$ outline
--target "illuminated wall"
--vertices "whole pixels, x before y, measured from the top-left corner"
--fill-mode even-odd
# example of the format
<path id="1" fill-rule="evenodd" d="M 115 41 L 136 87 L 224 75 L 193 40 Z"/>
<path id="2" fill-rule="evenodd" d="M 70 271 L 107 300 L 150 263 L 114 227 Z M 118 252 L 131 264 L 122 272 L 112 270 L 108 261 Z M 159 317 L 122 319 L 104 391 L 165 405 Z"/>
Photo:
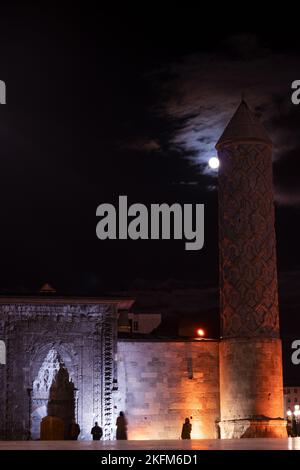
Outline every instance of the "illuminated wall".
<path id="1" fill-rule="evenodd" d="M 40 435 L 40 422 L 47 413 L 56 416 L 68 413 L 65 423 L 66 428 L 73 414 L 81 428 L 80 439 L 91 439 L 90 430 L 96 420 L 103 426 L 105 440 L 112 438 L 115 418 L 112 400 L 108 400 L 105 391 L 112 391 L 115 378 L 114 360 L 117 343 L 117 304 L 114 300 L 106 302 L 84 299 L 60 299 L 44 297 L 29 298 L 2 298 L 0 300 L 0 340 L 6 344 L 6 364 L 0 364 L 0 439 L 17 440 L 38 439 Z M 73 393 L 69 398 L 64 396 L 67 381 L 56 380 L 60 366 L 71 381 Z M 50 408 L 52 390 L 56 390 L 56 395 Z"/>
<path id="2" fill-rule="evenodd" d="M 192 438 L 216 438 L 217 434 L 215 421 L 219 418 L 219 343 L 215 341 L 138 341 L 118 340 L 118 374 L 119 390 L 116 396 L 115 403 L 118 411 L 125 411 L 128 423 L 128 439 L 179 439 L 183 422 L 186 417 L 192 417 Z"/>
<path id="3" fill-rule="evenodd" d="M 170 341 L 117 339 L 117 302 L 96 301 L 87 299 L 25 298 L 3 298 L 0 304 L 0 341 L 6 342 L 6 364 L 0 365 L 0 439 L 16 440 L 39 439 L 40 420 L 45 416 L 56 372 L 61 364 L 74 386 L 74 394 L 69 400 L 59 399 L 59 405 L 69 406 L 72 400 L 72 410 L 81 429 L 80 439 L 91 439 L 90 430 L 96 420 L 104 428 L 104 439 L 114 439 L 116 417 L 120 411 L 124 411 L 128 421 L 128 439 L 179 439 L 183 421 L 192 416 L 192 438 L 216 438 L 215 422 L 219 417 L 219 341 Z M 58 382 L 61 386 L 55 395 L 61 397 L 64 393 L 64 383 Z"/>

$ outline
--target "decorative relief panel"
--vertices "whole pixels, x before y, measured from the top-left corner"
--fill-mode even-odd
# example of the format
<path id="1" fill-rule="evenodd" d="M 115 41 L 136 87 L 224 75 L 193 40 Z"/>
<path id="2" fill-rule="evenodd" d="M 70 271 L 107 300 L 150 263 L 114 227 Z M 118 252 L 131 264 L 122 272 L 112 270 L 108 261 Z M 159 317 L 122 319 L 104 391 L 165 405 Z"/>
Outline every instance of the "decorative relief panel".
<path id="1" fill-rule="evenodd" d="M 76 401 L 75 414 L 82 426 L 82 436 L 88 437 L 93 423 L 90 417 L 94 413 L 106 430 L 105 439 L 111 439 L 111 434 L 112 421 L 103 418 L 110 416 L 112 403 L 107 399 L 111 391 L 111 376 L 106 374 L 104 363 L 107 357 L 107 340 L 105 335 L 109 334 L 112 350 L 116 350 L 117 312 L 115 305 L 95 304 L 29 304 L 17 303 L 0 304 L 0 316 L 7 345 L 7 364 L 5 368 L 5 385 L 0 396 L 0 413 L 5 407 L 5 416 L 0 427 L 0 434 L 7 439 L 27 439 L 31 437 L 33 407 L 40 406 L 41 413 L 46 409 L 49 387 L 59 363 L 58 359 L 49 358 L 49 354 L 56 354 L 64 364 L 74 384 Z M 53 368 L 42 367 L 45 362 L 51 362 Z M 108 324 L 112 325 L 107 331 Z M 91 391 L 87 396 L 86 390 Z M 36 414 L 38 419 L 43 417 Z M 34 431 L 37 433 L 38 425 Z"/>
<path id="2" fill-rule="evenodd" d="M 252 336 L 275 337 L 279 336 L 278 297 L 274 219 L 272 172 L 272 160 L 270 147 L 263 144 L 236 144 L 221 148 L 218 153 L 221 163 L 219 171 L 219 237 L 221 310 L 222 332 L 223 337 L 243 337 Z"/>

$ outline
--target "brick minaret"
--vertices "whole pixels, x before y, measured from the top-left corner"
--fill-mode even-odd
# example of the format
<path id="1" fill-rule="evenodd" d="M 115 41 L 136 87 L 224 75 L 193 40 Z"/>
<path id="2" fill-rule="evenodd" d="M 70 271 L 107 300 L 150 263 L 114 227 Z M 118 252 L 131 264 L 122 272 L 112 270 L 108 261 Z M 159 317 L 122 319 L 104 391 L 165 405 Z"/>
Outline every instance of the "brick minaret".
<path id="1" fill-rule="evenodd" d="M 276 252 L 274 221 L 272 170 L 272 144 L 264 129 L 243 100 L 216 145 L 220 162 L 219 173 L 219 227 L 221 330 L 220 356 L 221 438 L 256 437 L 284 437 L 286 433 L 283 417 L 283 394 L 281 341 L 279 337 L 279 323 L 277 285 Z"/>

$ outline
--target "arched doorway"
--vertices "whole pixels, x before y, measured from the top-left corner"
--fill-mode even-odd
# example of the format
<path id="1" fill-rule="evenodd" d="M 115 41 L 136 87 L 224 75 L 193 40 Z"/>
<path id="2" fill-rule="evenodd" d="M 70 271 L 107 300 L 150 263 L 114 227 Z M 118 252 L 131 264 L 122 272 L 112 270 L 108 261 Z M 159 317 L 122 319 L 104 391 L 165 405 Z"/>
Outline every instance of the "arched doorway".
<path id="1" fill-rule="evenodd" d="M 73 382 L 69 378 L 69 374 L 61 357 L 55 348 L 51 348 L 49 351 L 40 368 L 37 376 L 33 383 L 31 403 L 31 439 L 39 439 L 40 435 L 40 425 L 42 418 L 48 415 L 62 418 L 65 424 L 65 438 L 67 438 L 68 429 L 71 422 L 75 415 L 75 399 L 74 394 L 75 390 Z"/>

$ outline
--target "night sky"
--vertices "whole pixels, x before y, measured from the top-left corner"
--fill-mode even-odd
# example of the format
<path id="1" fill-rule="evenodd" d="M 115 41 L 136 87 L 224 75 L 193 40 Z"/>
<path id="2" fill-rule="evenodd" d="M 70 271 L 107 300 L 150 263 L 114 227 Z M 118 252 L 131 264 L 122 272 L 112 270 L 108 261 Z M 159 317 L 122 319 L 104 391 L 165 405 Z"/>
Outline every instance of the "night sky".
<path id="1" fill-rule="evenodd" d="M 0 285 L 2 292 L 35 292 L 45 282 L 49 282 L 61 293 L 100 295 L 112 292 L 131 291 L 134 286 L 172 286 L 172 279 L 185 288 L 199 289 L 201 301 L 197 314 L 191 313 L 191 321 L 202 314 L 213 336 L 217 334 L 218 312 L 218 247 L 216 172 L 208 169 L 207 160 L 216 154 L 214 146 L 226 124 L 238 105 L 243 92 L 249 105 L 261 119 L 274 143 L 274 174 L 276 209 L 276 222 L 282 334 L 290 348 L 290 338 L 300 338 L 300 226 L 299 222 L 300 208 L 300 106 L 291 104 L 291 82 L 300 78 L 300 53 L 297 33 L 271 34 L 204 31 L 199 26 L 199 17 L 190 9 L 176 11 L 172 18 L 144 13 L 138 17 L 120 12 L 112 15 L 76 7 L 34 6 L 1 6 L 0 27 L 0 79 L 5 81 L 7 89 L 7 104 L 0 107 L 0 138 L 1 254 Z M 116 204 L 120 194 L 128 195 L 129 203 L 205 203 L 205 246 L 200 252 L 184 251 L 184 241 L 101 241 L 96 238 L 96 207 L 105 202 Z M 294 382 L 300 374 L 293 366 Z M 208 303 L 211 319 L 204 313 Z"/>

